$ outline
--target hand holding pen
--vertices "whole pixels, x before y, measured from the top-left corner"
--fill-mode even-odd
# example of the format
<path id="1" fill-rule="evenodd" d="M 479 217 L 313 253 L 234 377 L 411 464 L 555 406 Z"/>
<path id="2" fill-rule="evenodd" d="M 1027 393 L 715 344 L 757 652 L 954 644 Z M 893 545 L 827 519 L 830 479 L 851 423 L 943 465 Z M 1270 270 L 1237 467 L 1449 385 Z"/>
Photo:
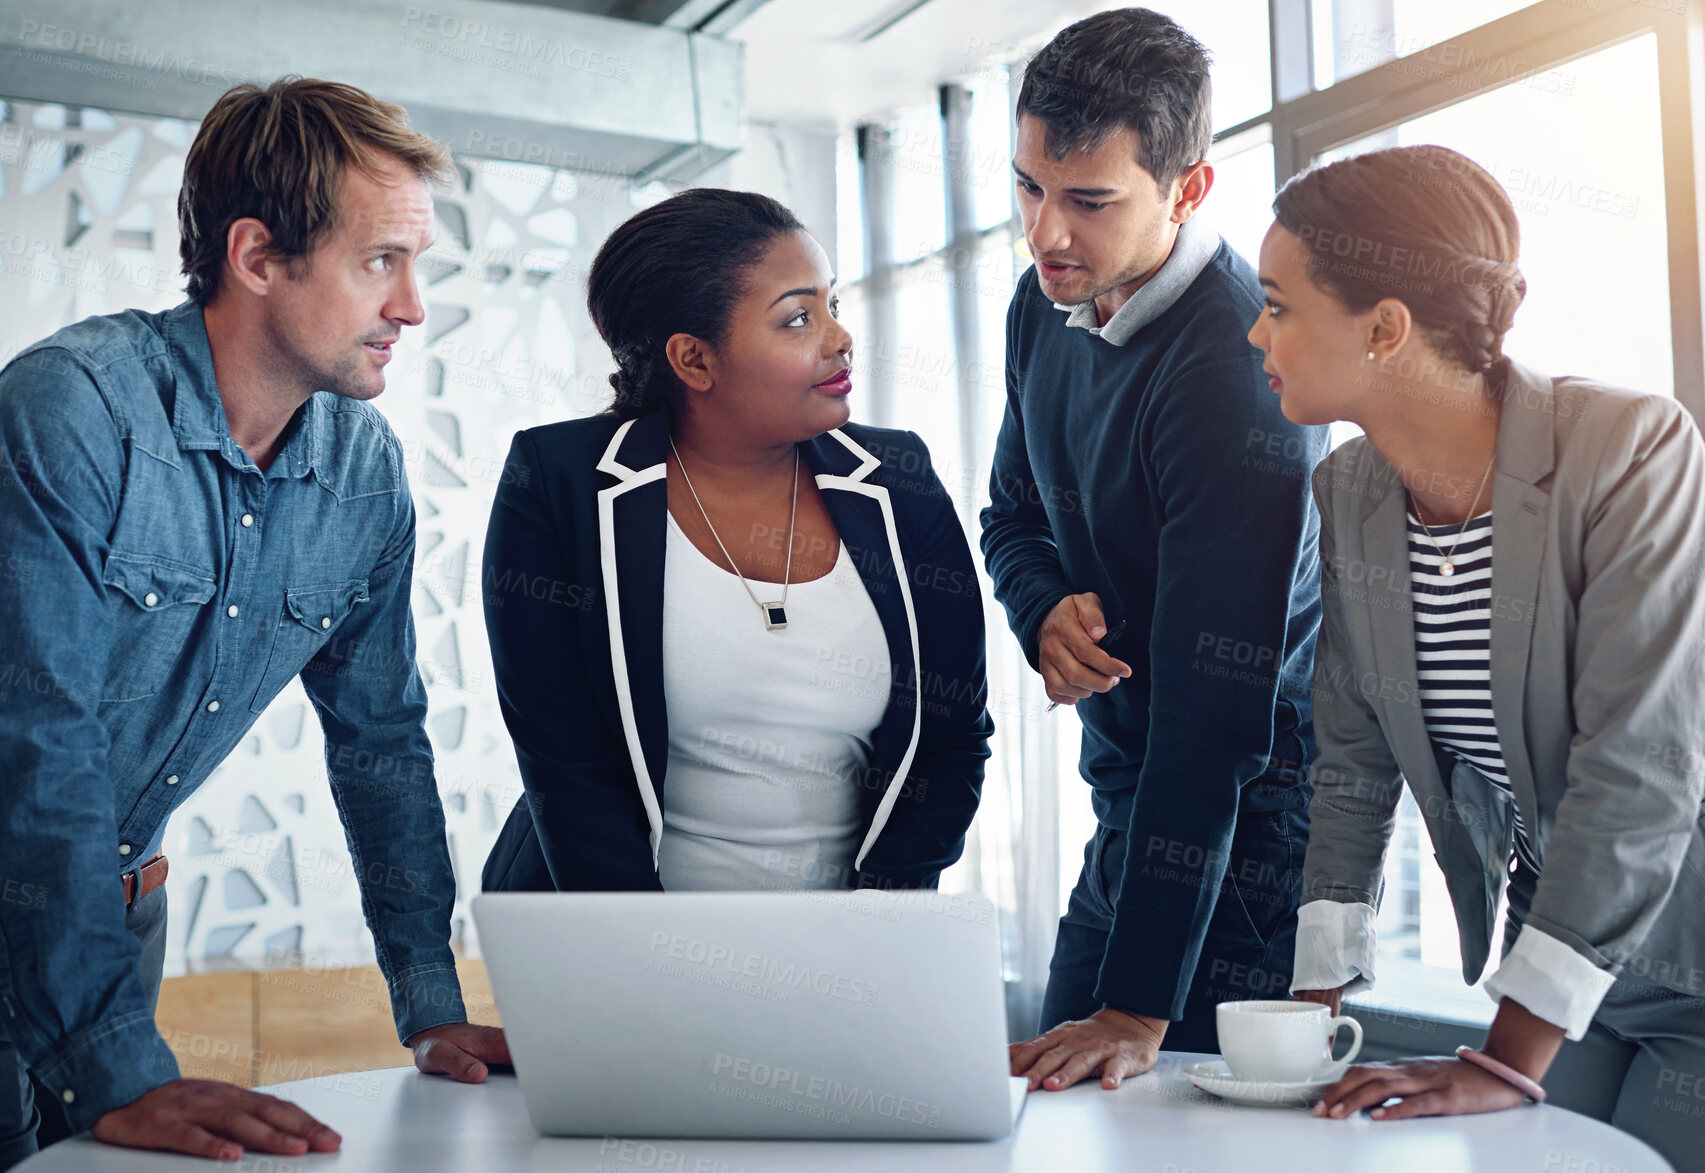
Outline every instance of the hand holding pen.
<path id="1" fill-rule="evenodd" d="M 1062 703 L 1072 704 L 1093 694 L 1107 692 L 1132 672 L 1129 665 L 1109 655 L 1105 649 L 1121 637 L 1126 626 L 1124 620 L 1109 627 L 1103 615 L 1099 597 L 1091 592 L 1066 597 L 1050 611 L 1038 632 L 1038 664 L 1051 703 L 1048 712 Z"/>

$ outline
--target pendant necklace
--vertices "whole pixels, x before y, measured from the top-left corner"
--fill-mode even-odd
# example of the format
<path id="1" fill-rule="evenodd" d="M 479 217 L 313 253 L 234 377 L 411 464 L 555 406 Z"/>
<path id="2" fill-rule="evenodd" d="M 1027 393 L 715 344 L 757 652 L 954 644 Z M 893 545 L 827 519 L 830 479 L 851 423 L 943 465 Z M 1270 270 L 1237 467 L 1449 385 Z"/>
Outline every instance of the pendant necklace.
<path id="1" fill-rule="evenodd" d="M 797 494 L 799 478 L 799 453 L 796 445 L 787 557 L 780 601 L 766 602 L 759 600 L 715 530 L 701 501 L 698 496 L 671 436 L 670 446 L 686 484 L 709 530 L 746 592 L 761 612 L 766 630 L 783 630 L 788 626 L 785 609 L 791 569 L 791 559 L 797 508 Z"/>
<path id="2" fill-rule="evenodd" d="M 1493 461 L 1489 463 L 1470 508 L 1468 516 L 1459 530 L 1448 553 L 1439 546 L 1423 516 L 1419 500 L 1411 494 L 1411 500 L 1414 505 L 1416 518 L 1421 524 L 1428 539 L 1442 559 L 1439 572 L 1443 576 L 1451 576 L 1455 574 L 1454 554 L 1469 521 L 1474 518 L 1477 506 L 1495 462 L 1495 453 Z"/>

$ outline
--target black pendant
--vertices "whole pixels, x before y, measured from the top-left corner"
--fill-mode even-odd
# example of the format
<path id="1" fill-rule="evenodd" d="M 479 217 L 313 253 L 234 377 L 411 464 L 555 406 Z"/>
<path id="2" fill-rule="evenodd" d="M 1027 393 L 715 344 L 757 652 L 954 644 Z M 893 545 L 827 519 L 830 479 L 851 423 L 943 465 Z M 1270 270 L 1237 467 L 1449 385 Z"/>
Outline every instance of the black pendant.
<path id="1" fill-rule="evenodd" d="M 759 604 L 764 612 L 766 630 L 781 630 L 787 627 L 785 608 L 781 602 Z"/>

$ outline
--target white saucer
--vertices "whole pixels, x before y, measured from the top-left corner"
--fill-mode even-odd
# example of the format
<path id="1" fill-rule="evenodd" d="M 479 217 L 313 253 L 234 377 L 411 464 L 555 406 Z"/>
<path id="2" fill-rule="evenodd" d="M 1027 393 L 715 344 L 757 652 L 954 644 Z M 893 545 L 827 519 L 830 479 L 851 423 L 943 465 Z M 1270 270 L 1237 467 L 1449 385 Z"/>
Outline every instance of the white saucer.
<path id="1" fill-rule="evenodd" d="M 1318 1101 L 1322 1090 L 1337 1081 L 1335 1077 L 1297 1082 L 1265 1082 L 1241 1080 L 1234 1076 L 1223 1059 L 1191 1064 L 1183 1070 L 1184 1076 L 1198 1088 L 1215 1096 L 1240 1103 L 1269 1107 L 1307 1107 Z"/>

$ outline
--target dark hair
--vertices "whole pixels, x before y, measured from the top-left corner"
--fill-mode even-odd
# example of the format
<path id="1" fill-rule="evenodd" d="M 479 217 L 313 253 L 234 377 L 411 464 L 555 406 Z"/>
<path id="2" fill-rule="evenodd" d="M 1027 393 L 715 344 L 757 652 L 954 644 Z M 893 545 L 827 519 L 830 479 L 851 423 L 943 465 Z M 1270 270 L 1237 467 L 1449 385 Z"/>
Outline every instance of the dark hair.
<path id="1" fill-rule="evenodd" d="M 253 216 L 268 227 L 273 255 L 292 263 L 305 256 L 337 225 L 339 187 L 345 166 L 352 165 L 371 175 L 384 156 L 394 157 L 430 183 L 443 183 L 454 173 L 447 148 L 409 126 L 405 110 L 343 83 L 287 76 L 264 88 L 248 82 L 225 91 L 207 114 L 188 153 L 178 203 L 181 259 L 189 296 L 204 306 L 219 291 L 232 222 Z"/>
<path id="2" fill-rule="evenodd" d="M 761 194 L 712 188 L 687 189 L 627 219 L 604 242 L 592 264 L 588 279 L 587 308 L 619 369 L 609 378 L 616 395 L 610 411 L 630 419 L 664 406 L 678 415 L 685 392 L 663 349 L 671 336 L 685 332 L 714 346 L 723 343 L 733 307 L 744 292 L 744 275 L 763 259 L 775 237 L 803 230 L 803 225 L 783 204 Z"/>
<path id="3" fill-rule="evenodd" d="M 1499 384 L 1503 374 L 1502 341 L 1525 294 L 1527 285 L 1518 265 L 1520 227 L 1508 194 L 1488 172 L 1460 153 L 1438 145 L 1381 149 L 1317 167 L 1293 178 L 1277 194 L 1272 205 L 1278 223 L 1308 247 L 1310 279 L 1352 312 L 1363 312 L 1388 296 L 1402 301 L 1439 355 Z"/>
<path id="4" fill-rule="evenodd" d="M 1047 152 L 1057 161 L 1074 149 L 1093 151 L 1120 129 L 1129 128 L 1138 136 L 1140 165 L 1164 187 L 1206 157 L 1212 139 L 1210 57 L 1203 45 L 1168 17 L 1144 8 L 1125 8 L 1093 15 L 1062 30 L 1027 64 L 1016 106 L 1018 116 L 1031 115 L 1043 123 Z"/>

